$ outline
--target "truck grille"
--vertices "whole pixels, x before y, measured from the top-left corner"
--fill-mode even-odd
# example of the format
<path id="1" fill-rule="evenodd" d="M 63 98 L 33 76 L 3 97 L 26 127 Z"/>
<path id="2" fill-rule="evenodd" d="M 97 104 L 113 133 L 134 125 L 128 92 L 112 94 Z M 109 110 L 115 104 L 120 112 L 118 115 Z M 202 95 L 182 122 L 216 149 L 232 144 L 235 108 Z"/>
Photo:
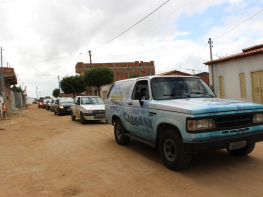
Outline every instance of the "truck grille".
<path id="1" fill-rule="evenodd" d="M 222 116 L 216 117 L 216 121 L 217 121 L 218 128 L 226 128 L 240 126 L 245 126 L 253 123 L 253 114 L 245 114 L 241 115 L 234 115 Z"/>

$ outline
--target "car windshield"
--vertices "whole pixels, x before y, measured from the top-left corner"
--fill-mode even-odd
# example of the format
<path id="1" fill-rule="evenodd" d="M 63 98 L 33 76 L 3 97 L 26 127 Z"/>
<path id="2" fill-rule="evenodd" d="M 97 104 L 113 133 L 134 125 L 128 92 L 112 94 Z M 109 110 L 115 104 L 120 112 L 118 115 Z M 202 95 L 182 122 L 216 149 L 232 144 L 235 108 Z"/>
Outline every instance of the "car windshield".
<path id="1" fill-rule="evenodd" d="M 59 100 L 61 104 L 62 103 L 72 103 L 73 101 L 73 99 L 71 98 L 63 98 Z"/>
<path id="2" fill-rule="evenodd" d="M 160 78 L 153 78 L 151 81 L 153 96 L 154 99 L 157 100 L 176 99 L 183 98 L 202 98 L 215 97 L 215 95 L 212 91 L 203 80 L 199 78 L 189 77 L 162 77 Z"/>
<path id="3" fill-rule="evenodd" d="M 85 105 L 86 104 L 104 104 L 103 100 L 99 97 L 82 97 L 81 100 L 81 104 Z"/>

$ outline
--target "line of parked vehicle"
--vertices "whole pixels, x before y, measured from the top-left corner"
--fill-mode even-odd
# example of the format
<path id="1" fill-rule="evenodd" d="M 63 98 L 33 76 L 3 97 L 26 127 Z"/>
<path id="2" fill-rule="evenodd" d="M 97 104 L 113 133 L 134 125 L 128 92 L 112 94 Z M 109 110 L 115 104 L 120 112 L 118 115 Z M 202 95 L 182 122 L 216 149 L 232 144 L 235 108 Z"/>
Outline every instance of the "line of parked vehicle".
<path id="1" fill-rule="evenodd" d="M 81 124 L 84 124 L 88 122 L 86 121 L 93 120 L 106 120 L 105 113 L 105 105 L 103 101 L 100 97 L 96 96 L 78 96 L 74 99 L 70 97 L 60 97 L 55 99 L 49 98 L 45 98 L 41 97 L 38 101 L 38 108 L 40 108 L 45 109 L 49 111 L 54 112 L 54 114 L 59 116 L 62 115 L 67 115 L 65 114 L 71 115 L 71 121 L 75 121 L 76 117 L 81 119 Z"/>

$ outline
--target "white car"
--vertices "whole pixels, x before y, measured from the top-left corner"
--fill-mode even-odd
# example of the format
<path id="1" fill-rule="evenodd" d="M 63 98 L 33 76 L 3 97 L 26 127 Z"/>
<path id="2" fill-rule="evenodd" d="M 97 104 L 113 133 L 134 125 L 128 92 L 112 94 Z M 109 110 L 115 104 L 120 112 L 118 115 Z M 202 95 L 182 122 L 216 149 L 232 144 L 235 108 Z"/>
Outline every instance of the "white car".
<path id="1" fill-rule="evenodd" d="M 73 122 L 77 116 L 79 118 L 81 119 L 81 124 L 85 124 L 87 120 L 106 120 L 105 113 L 105 105 L 103 101 L 100 97 L 96 96 L 76 96 L 73 103 L 71 106 L 71 118 Z"/>

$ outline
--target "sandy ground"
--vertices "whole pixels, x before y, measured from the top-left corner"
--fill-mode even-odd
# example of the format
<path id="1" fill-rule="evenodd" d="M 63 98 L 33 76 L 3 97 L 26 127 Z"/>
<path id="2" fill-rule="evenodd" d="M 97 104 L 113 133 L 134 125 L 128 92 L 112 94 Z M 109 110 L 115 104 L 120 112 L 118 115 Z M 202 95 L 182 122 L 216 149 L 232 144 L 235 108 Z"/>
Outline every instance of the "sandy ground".
<path id="1" fill-rule="evenodd" d="M 210 152 L 193 156 L 189 167 L 179 172 L 170 171 L 163 164 L 157 151 L 134 140 L 127 146 L 120 146 L 115 141 L 112 126 L 102 122 L 81 125 L 79 119 L 71 121 L 70 116 L 56 116 L 51 112 L 37 108 L 37 105 L 32 105 L 28 108 L 11 115 L 11 120 L 0 120 L 0 197 L 17 196 L 30 196 L 34 197 L 43 196 L 76 196 L 80 197 L 101 196 L 214 196 L 263 196 L 263 143 L 257 143 L 255 150 L 248 157 L 233 157 L 224 150 Z"/>

